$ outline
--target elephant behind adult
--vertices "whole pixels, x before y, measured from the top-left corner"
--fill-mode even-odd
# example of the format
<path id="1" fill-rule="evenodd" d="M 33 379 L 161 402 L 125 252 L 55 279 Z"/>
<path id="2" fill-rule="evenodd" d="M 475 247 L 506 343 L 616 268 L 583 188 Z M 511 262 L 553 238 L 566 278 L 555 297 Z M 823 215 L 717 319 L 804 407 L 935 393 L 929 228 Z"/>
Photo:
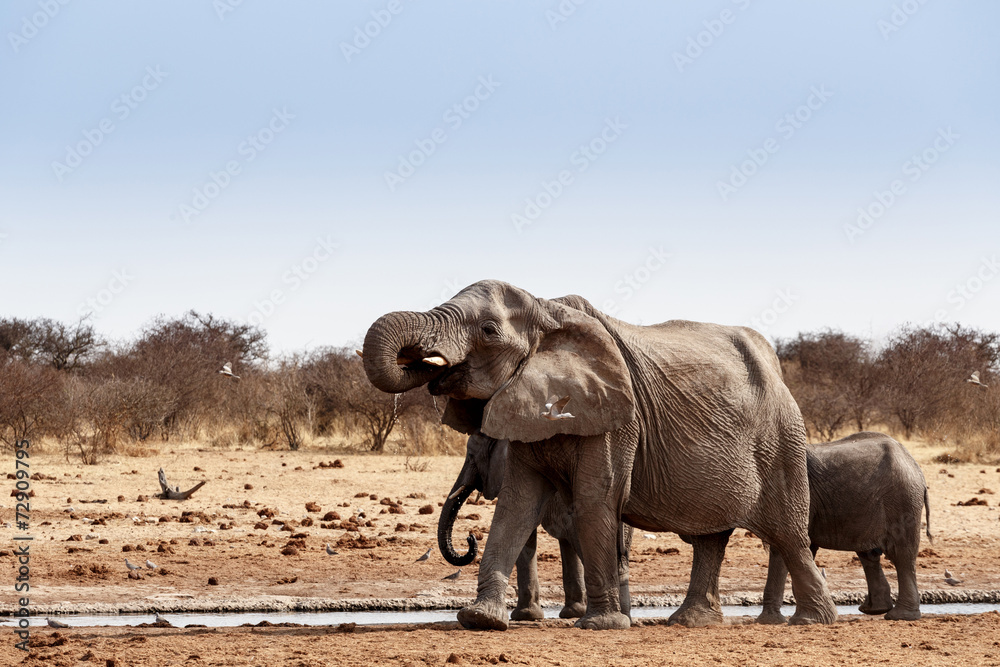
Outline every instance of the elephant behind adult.
<path id="1" fill-rule="evenodd" d="M 887 435 L 875 432 L 861 432 L 834 442 L 807 445 L 807 461 L 810 489 L 810 518 L 809 535 L 813 554 L 820 548 L 856 552 L 864 569 L 868 588 L 866 597 L 859 610 L 867 614 L 884 614 L 887 620 L 916 620 L 921 617 L 915 569 L 920 540 L 922 514 L 926 511 L 927 522 L 926 535 L 931 538 L 928 493 L 925 479 L 918 464 L 902 445 Z M 758 622 L 771 624 L 785 622 L 780 610 L 784 592 L 786 571 L 779 554 L 771 552 L 763 608 Z M 880 560 L 882 553 L 894 564 L 898 581 L 898 597 L 895 605 Z"/>
<path id="2" fill-rule="evenodd" d="M 452 540 L 454 524 L 461 506 L 473 491 L 480 491 L 488 500 L 496 499 L 505 475 L 509 442 L 487 437 L 477 430 L 467 441 L 465 463 L 443 506 L 438 525 L 438 543 L 442 556 L 453 565 L 462 566 L 473 562 L 478 552 L 477 539 L 470 534 L 467 538 L 469 549 L 465 555 L 456 552 Z M 559 494 L 553 494 L 540 512 L 540 525 L 559 542 L 564 593 L 564 605 L 559 614 L 560 618 L 575 618 L 583 616 L 586 610 L 583 567 L 579 554 L 580 548 L 571 508 Z M 540 604 L 540 589 L 537 570 L 537 531 L 532 531 L 530 537 L 518 556 L 516 562 L 518 598 L 511 616 L 511 620 L 538 620 L 545 617 Z M 628 586 L 628 548 L 619 566 L 619 575 L 622 582 L 620 601 L 624 613 L 628 614 L 630 605 Z M 632 528 L 622 525 L 627 543 L 631 542 Z"/>
<path id="3" fill-rule="evenodd" d="M 782 380 L 779 363 L 769 343 L 752 329 L 678 321 L 652 326 L 634 326 L 606 316 L 577 295 L 549 301 L 497 280 L 471 284 L 447 302 L 427 312 L 397 312 L 384 315 L 371 326 L 364 341 L 364 367 L 370 381 L 382 391 L 401 392 L 427 383 L 431 393 L 450 397 L 442 421 L 467 434 L 479 429 L 489 437 L 511 440 L 507 470 L 481 565 L 476 603 L 458 612 L 465 628 L 506 629 L 505 590 L 516 557 L 538 523 L 541 509 L 556 490 L 572 501 L 580 540 L 588 602 L 578 627 L 597 629 L 629 627 L 620 605 L 618 566 L 624 550 L 620 520 L 639 528 L 695 536 L 695 563 L 685 605 L 671 618 L 693 626 L 721 620 L 717 583 L 726 540 L 735 526 L 752 530 L 780 551 L 790 571 L 798 607 L 791 623 L 834 622 L 837 612 L 809 552 L 805 430 L 798 408 Z M 570 419 L 549 419 L 541 415 L 548 398 L 569 396 Z"/>

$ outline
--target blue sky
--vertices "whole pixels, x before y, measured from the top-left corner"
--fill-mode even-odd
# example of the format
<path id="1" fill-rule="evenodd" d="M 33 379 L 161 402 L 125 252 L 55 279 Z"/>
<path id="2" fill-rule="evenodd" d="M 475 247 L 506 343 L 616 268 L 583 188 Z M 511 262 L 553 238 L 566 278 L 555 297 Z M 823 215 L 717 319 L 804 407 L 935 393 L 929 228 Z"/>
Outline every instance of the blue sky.
<path id="1" fill-rule="evenodd" d="M 191 308 L 262 325 L 277 351 L 351 343 L 385 311 L 426 309 L 480 278 L 503 279 L 545 298 L 577 293 L 628 321 L 647 323 L 679 318 L 754 325 L 773 338 L 828 326 L 877 337 L 906 322 L 952 321 L 1000 330 L 1000 226 L 998 91 L 1000 5 L 984 1 L 694 2 L 355 2 L 77 2 L 8 0 L 0 8 L 0 119 L 0 316 L 74 318 L 86 312 L 109 337 L 128 337 L 157 314 L 178 315 Z"/>

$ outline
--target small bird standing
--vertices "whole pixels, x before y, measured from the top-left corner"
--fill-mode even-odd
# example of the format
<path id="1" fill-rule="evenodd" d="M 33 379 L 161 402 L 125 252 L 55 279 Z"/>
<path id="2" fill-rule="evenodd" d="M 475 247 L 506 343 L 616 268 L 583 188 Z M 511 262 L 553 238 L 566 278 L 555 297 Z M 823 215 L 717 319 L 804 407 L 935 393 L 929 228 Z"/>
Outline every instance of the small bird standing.
<path id="1" fill-rule="evenodd" d="M 60 629 L 65 629 L 71 627 L 67 624 L 58 621 L 47 617 L 46 621 L 48 626 L 53 628 Z"/>
<path id="2" fill-rule="evenodd" d="M 566 396 L 561 399 L 553 395 L 545 405 L 546 411 L 540 414 L 547 419 L 552 420 L 569 419 L 576 417 L 568 412 L 563 412 L 563 410 L 570 400 L 570 396 Z"/>
<path id="3" fill-rule="evenodd" d="M 966 382 L 974 384 L 985 388 L 989 387 L 981 381 L 979 375 L 979 371 L 974 371 L 970 376 L 966 381 Z"/>
<path id="4" fill-rule="evenodd" d="M 338 552 L 332 549 L 328 543 L 325 546 L 325 551 L 327 555 L 336 555 L 339 553 Z"/>
<path id="5" fill-rule="evenodd" d="M 946 583 L 952 586 L 956 586 L 962 583 L 962 580 L 955 579 L 950 571 L 946 568 L 944 573 L 945 575 L 945 583 Z"/>
<path id="6" fill-rule="evenodd" d="M 240 376 L 236 375 L 232 372 L 232 366 L 230 362 L 226 362 L 218 373 L 225 375 L 239 381 Z"/>
<path id="7" fill-rule="evenodd" d="M 457 580 L 459 577 L 462 571 L 461 567 L 454 573 L 443 577 L 443 580 Z"/>
<path id="8" fill-rule="evenodd" d="M 128 569 L 132 571 L 135 571 L 142 570 L 142 566 L 131 563 L 126 556 L 125 561 L 125 563 Z"/>
<path id="9" fill-rule="evenodd" d="M 155 617 L 154 622 L 158 624 L 163 623 L 169 624 L 172 625 L 168 620 L 161 616 L 157 613 L 155 613 Z"/>
<path id="10" fill-rule="evenodd" d="M 423 555 L 418 558 L 415 562 L 420 562 L 428 560 L 433 550 L 433 548 L 429 548 Z"/>
<path id="11" fill-rule="evenodd" d="M 952 578 L 953 576 L 949 569 L 946 568 L 944 572 L 945 579 L 946 578 Z"/>
<path id="12" fill-rule="evenodd" d="M 147 559 L 145 562 L 146 567 L 149 569 L 154 570 L 157 568 L 156 564 L 152 562 L 153 561 Z"/>

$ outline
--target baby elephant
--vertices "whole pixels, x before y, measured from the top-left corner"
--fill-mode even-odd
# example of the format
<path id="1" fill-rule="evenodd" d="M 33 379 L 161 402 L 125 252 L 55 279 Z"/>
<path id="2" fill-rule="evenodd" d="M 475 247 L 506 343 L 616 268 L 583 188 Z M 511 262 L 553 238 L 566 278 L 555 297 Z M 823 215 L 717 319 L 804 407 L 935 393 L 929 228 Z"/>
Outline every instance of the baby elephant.
<path id="1" fill-rule="evenodd" d="M 506 470 L 508 441 L 492 439 L 478 431 L 468 438 L 465 463 L 443 507 L 438 526 L 438 538 L 439 548 L 444 558 L 453 565 L 466 565 L 475 561 L 478 551 L 477 539 L 470 534 L 467 538 L 469 550 L 465 555 L 457 554 L 452 543 L 452 529 L 461 506 L 473 491 L 479 491 L 488 499 L 496 499 L 501 489 Z M 571 510 L 558 492 L 553 492 L 542 508 L 539 520 L 544 529 L 559 542 L 561 557 L 565 602 L 559 616 L 564 619 L 582 617 L 586 611 L 586 592 L 578 539 Z M 516 560 L 518 598 L 516 605 L 510 616 L 511 620 L 538 620 L 545 617 L 541 608 L 536 555 L 537 533 L 533 531 Z M 632 528 L 619 524 L 620 540 L 624 542 L 619 568 L 621 605 L 623 614 L 629 615 L 628 557 Z"/>
<path id="2" fill-rule="evenodd" d="M 927 536 L 931 539 L 927 487 L 920 467 L 901 444 L 883 433 L 862 432 L 834 442 L 807 445 L 807 464 L 810 493 L 810 511 L 809 534 L 813 554 L 820 548 L 856 552 L 863 566 L 869 591 L 859 610 L 866 614 L 883 614 L 890 620 L 915 620 L 921 617 L 915 571 L 915 564 L 919 547 L 922 510 L 927 510 Z M 756 620 L 760 623 L 783 623 L 785 619 L 780 612 L 787 571 L 777 550 L 771 549 L 762 615 Z M 899 589 L 897 603 L 893 605 L 890 589 L 880 563 L 882 553 L 895 565 Z"/>

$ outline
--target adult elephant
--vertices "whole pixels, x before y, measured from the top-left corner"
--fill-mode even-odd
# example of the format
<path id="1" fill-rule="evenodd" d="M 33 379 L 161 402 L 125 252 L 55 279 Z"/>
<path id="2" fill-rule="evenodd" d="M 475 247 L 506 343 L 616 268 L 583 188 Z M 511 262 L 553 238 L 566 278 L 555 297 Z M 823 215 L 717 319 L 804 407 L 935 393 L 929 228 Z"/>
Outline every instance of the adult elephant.
<path id="1" fill-rule="evenodd" d="M 476 602 L 459 612 L 459 620 L 466 628 L 507 629 L 504 595 L 513 563 L 539 521 L 540 510 L 556 490 L 573 501 L 585 572 L 588 612 L 575 624 L 590 629 L 625 628 L 631 623 L 621 609 L 618 569 L 624 546 L 619 521 L 647 530 L 673 532 L 695 537 L 695 561 L 687 599 L 672 619 L 693 626 L 721 620 L 717 585 L 726 540 L 734 527 L 748 528 L 779 550 L 791 575 L 797 607 L 790 623 L 834 622 L 837 612 L 809 551 L 805 431 L 799 409 L 782 381 L 779 363 L 767 340 L 750 329 L 681 321 L 638 327 L 606 316 L 578 295 L 546 301 L 501 281 L 481 281 L 466 288 L 450 300 L 427 312 L 392 312 L 378 319 L 366 333 L 363 356 L 367 377 L 380 390 L 399 393 L 427 383 L 431 393 L 450 397 L 442 421 L 459 430 L 511 441 L 506 474 L 480 569 Z M 543 408 L 550 397 L 568 397 L 572 418 L 558 418 Z"/>
<path id="2" fill-rule="evenodd" d="M 477 431 L 467 439 L 465 462 L 443 506 L 438 525 L 438 542 L 440 551 L 445 560 L 456 566 L 468 565 L 474 561 L 478 553 L 478 542 L 472 534 L 467 537 L 468 552 L 460 555 L 454 548 L 452 537 L 455 520 L 464 502 L 476 490 L 489 500 L 497 498 L 506 473 L 509 441 L 491 438 Z M 553 493 L 540 511 L 539 524 L 559 542 L 564 592 L 564 605 L 559 614 L 560 618 L 576 618 L 586 613 L 583 566 L 579 554 L 581 550 L 571 505 L 559 493 Z M 537 570 L 537 530 L 532 530 L 516 561 L 517 601 L 511 615 L 511 620 L 538 620 L 545 617 L 540 604 L 540 589 Z M 621 525 L 625 546 L 619 563 L 620 603 L 623 612 L 628 616 L 630 607 L 628 584 L 628 556 L 632 533 L 631 527 Z"/>

